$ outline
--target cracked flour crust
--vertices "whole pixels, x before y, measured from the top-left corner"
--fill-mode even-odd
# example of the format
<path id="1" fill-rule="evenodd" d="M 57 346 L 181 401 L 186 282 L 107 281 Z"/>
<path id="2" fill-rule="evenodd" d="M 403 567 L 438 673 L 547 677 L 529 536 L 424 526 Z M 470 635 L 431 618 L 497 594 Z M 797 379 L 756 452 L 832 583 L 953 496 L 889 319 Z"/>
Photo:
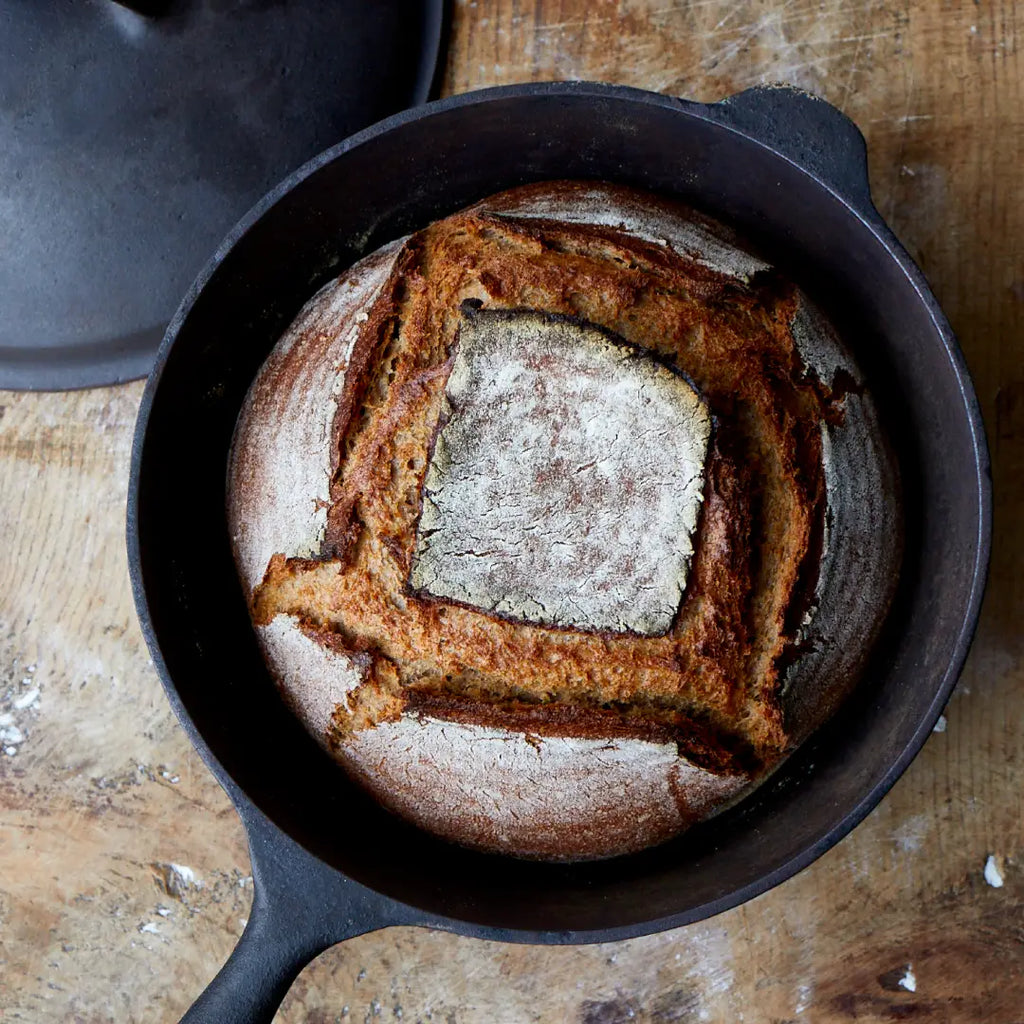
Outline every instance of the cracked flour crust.
<path id="1" fill-rule="evenodd" d="M 690 384 L 680 375 L 591 326 L 525 312 L 466 312 L 459 333 L 455 361 L 445 390 L 449 414 L 438 435 L 426 476 L 411 581 L 416 589 L 513 618 L 552 625 L 657 635 L 669 630 L 685 588 L 703 489 L 703 470 L 711 428 L 710 414 Z"/>

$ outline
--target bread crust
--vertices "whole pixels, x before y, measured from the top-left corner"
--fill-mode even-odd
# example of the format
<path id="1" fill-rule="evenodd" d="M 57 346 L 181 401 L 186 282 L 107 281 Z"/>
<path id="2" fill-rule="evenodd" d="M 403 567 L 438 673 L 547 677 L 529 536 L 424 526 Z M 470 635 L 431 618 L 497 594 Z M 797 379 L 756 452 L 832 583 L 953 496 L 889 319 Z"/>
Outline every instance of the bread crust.
<path id="1" fill-rule="evenodd" d="M 734 800 L 818 725 L 853 683 L 894 587 L 895 472 L 866 394 L 838 394 L 856 370 L 829 327 L 798 292 L 772 302 L 773 323 L 758 295 L 769 266 L 744 252 L 720 227 L 691 213 L 633 191 L 573 182 L 531 186 L 482 201 L 460 223 L 541 253 L 567 246 L 581 263 L 590 257 L 641 260 L 648 275 L 677 273 L 680 254 L 695 303 L 726 298 L 739 304 L 722 315 L 734 331 L 732 318 L 758 317 L 758 329 L 789 339 L 791 364 L 766 370 L 802 381 L 827 415 L 790 429 L 777 479 L 801 479 L 802 526 L 774 541 L 782 557 L 784 601 L 764 597 L 775 581 L 741 547 L 767 500 L 752 481 L 748 439 L 730 420 L 728 372 L 721 381 L 695 375 L 717 421 L 688 593 L 674 628 L 697 654 L 637 640 L 626 659 L 622 632 L 569 630 L 501 622 L 481 610 L 426 599 L 409 586 L 411 542 L 366 530 L 366 497 L 385 456 L 412 464 L 400 444 L 385 452 L 379 434 L 359 433 L 369 418 L 394 431 L 441 399 L 451 355 L 445 349 L 396 380 L 409 388 L 405 404 L 387 405 L 393 389 L 380 368 L 403 355 L 396 338 L 433 327 L 442 338 L 454 334 L 455 324 L 407 298 L 422 286 L 424 263 L 438 258 L 422 235 L 383 249 L 313 298 L 258 376 L 240 420 L 231 457 L 227 509 L 239 569 L 271 674 L 312 734 L 387 807 L 450 840 L 523 857 L 583 859 L 635 851 L 672 835 Z M 531 693 L 491 692 L 489 675 L 529 653 L 541 664 L 595 665 L 637 675 L 652 700 L 589 704 L 581 694 L 541 705 Z M 379 620 L 394 631 L 389 646 L 366 637 L 346 617 L 349 597 L 339 579 L 375 543 L 404 575 Z M 521 301 L 526 284 L 500 280 L 485 259 L 446 296 L 448 305 L 473 297 L 498 309 Z M 416 682 L 418 663 L 445 668 L 445 644 L 462 628 L 476 669 L 441 684 Z M 688 684 L 693 698 L 685 707 L 664 686 L 703 662 L 715 664 L 719 681 Z M 717 598 L 735 610 L 725 634 L 704 629 L 693 606 Z M 865 609 L 838 582 L 854 563 L 875 606 Z M 797 638 L 808 648 L 787 670 L 785 693 L 773 666 Z M 749 623 L 772 622 L 778 635 L 758 651 Z M 742 688 L 729 673 L 751 672 L 765 691 L 736 695 Z M 638 291 L 637 275 L 626 262 L 616 288 Z M 420 488 L 427 468 L 421 464 L 409 471 Z M 851 472 L 864 482 L 852 491 L 844 481 Z M 458 266 L 458 245 L 442 254 Z M 283 497 L 267 481 L 286 481 Z M 427 264 L 442 277 L 450 266 Z M 748 607 L 755 592 L 765 608 Z"/>
<path id="2" fill-rule="evenodd" d="M 273 554 L 285 552 L 294 557 L 312 557 L 321 551 L 326 530 L 330 480 L 337 469 L 338 454 L 331 435 L 351 351 L 361 326 L 389 277 L 403 240 L 396 240 L 360 262 L 343 275 L 326 285 L 305 305 L 268 357 L 250 388 L 237 423 L 229 457 L 227 511 L 234 557 L 246 594 L 250 594 L 262 578 Z"/>
<path id="3" fill-rule="evenodd" d="M 331 645 L 330 638 L 285 614 L 256 629 L 259 641 L 285 701 L 315 739 L 388 809 L 447 839 L 493 852 L 547 860 L 594 859 L 633 852 L 670 837 L 742 791 L 747 779 L 700 770 L 679 757 L 674 743 L 623 737 L 539 735 L 536 731 L 433 717 L 426 712 L 407 712 L 340 741 L 332 723 L 336 709 L 361 682 L 367 666 Z"/>
<path id="4" fill-rule="evenodd" d="M 581 629 L 663 636 L 671 629 L 687 579 L 703 491 L 703 473 L 711 427 L 707 406 L 684 376 L 593 325 L 566 317 L 515 309 L 481 311 L 464 306 L 445 401 L 424 481 L 409 582 L 413 593 L 457 602 L 514 620 Z M 655 436 L 657 444 L 637 445 L 637 439 Z"/>

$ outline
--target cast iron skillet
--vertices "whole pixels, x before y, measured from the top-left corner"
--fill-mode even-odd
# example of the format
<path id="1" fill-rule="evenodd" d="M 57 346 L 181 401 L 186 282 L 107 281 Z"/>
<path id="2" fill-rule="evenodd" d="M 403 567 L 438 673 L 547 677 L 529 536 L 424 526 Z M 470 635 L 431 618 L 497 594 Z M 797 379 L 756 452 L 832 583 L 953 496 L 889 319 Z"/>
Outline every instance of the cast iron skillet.
<path id="1" fill-rule="evenodd" d="M 754 89 L 718 104 L 703 105 L 624 88 L 576 83 L 515 86 L 459 96 L 397 115 L 329 150 L 283 182 L 227 238 L 187 295 L 168 330 L 144 396 L 135 438 L 128 509 L 128 540 L 133 587 L 142 626 L 171 703 L 194 744 L 234 802 L 248 830 L 256 891 L 249 922 L 230 960 L 185 1018 L 193 1022 L 269 1021 L 297 971 L 317 953 L 342 939 L 391 924 L 418 924 L 491 939 L 541 943 L 580 943 L 621 939 L 697 921 L 762 893 L 812 862 L 860 822 L 905 769 L 930 732 L 962 668 L 977 617 L 989 552 L 991 480 L 979 410 L 960 351 L 927 283 L 870 203 L 864 141 L 850 121 L 824 102 L 789 89 Z M 239 406 L 256 370 L 286 325 L 319 286 L 373 248 L 501 188 L 551 178 L 606 179 L 678 197 L 738 228 L 825 304 L 870 374 L 897 448 L 905 491 L 907 548 L 898 597 L 859 694 L 768 783 L 733 810 L 656 850 L 603 863 L 567 866 L 530 864 L 455 848 L 394 819 L 355 789 L 282 708 L 258 654 L 230 554 L 223 509 L 226 456 Z"/>

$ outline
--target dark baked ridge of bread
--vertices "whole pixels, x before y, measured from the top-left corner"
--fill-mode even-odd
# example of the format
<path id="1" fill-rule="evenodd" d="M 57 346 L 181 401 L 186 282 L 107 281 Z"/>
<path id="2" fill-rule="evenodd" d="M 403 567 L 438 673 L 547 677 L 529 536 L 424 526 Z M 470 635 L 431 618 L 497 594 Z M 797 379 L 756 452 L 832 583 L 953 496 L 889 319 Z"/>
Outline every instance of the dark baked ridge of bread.
<path id="1" fill-rule="evenodd" d="M 577 735 L 600 735 L 613 727 L 641 737 L 665 729 L 697 765 L 749 771 L 776 759 L 786 742 L 777 696 L 779 659 L 790 639 L 786 617 L 809 583 L 813 532 L 824 501 L 820 454 L 820 422 L 831 413 L 827 389 L 805 375 L 788 329 L 796 299 L 793 288 L 767 276 L 747 286 L 662 247 L 611 229 L 494 215 L 479 206 L 422 231 L 407 242 L 355 345 L 336 422 L 341 467 L 332 487 L 324 554 L 319 560 L 275 557 L 253 599 L 257 623 L 287 612 L 338 637 L 340 645 L 369 659 L 369 676 L 350 701 L 351 713 L 337 724 L 341 733 L 393 717 L 418 702 L 436 716 L 516 725 L 525 708 L 538 707 L 570 728 L 555 708 L 572 708 Z M 420 489 L 438 416 L 461 302 L 471 297 L 491 308 L 530 308 L 587 319 L 676 365 L 694 379 L 718 419 L 690 584 L 673 628 L 664 638 L 600 634 L 506 622 L 479 611 L 416 597 L 407 586 Z"/>

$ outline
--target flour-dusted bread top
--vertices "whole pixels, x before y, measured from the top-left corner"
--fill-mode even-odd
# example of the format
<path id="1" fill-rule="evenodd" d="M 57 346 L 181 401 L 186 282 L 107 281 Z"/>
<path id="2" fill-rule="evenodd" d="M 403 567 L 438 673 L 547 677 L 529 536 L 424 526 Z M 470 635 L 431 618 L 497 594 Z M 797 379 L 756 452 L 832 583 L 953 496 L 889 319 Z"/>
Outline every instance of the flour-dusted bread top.
<path id="1" fill-rule="evenodd" d="M 464 309 L 454 363 L 446 385 L 445 410 L 425 478 L 410 582 L 415 589 L 514 618 L 548 625 L 661 634 L 670 628 L 685 588 L 702 498 L 704 468 L 711 428 L 710 413 L 687 380 L 637 349 L 621 345 L 593 326 L 522 311 L 482 312 Z"/>
<path id="2" fill-rule="evenodd" d="M 480 207 L 495 215 L 617 229 L 630 236 L 671 250 L 717 273 L 747 281 L 759 272 L 770 270 L 770 265 L 743 248 L 736 235 L 724 226 L 691 210 L 680 216 L 656 196 L 595 182 L 551 183 L 538 188 L 512 190 L 484 200 Z"/>
<path id="3" fill-rule="evenodd" d="M 335 710 L 361 682 L 364 670 L 358 660 L 339 651 L 293 617 L 281 614 L 256 632 L 286 702 L 317 742 L 337 759 L 387 808 L 435 834 L 489 851 L 539 859 L 593 858 L 631 852 L 668 838 L 739 793 L 747 783 L 742 777 L 712 775 L 681 759 L 675 745 L 626 738 L 542 737 L 515 730 L 441 720 L 410 713 L 357 732 L 339 746 L 333 720 Z"/>
<path id="4" fill-rule="evenodd" d="M 853 684 L 887 607 L 899 557 L 894 471 L 868 394 L 834 331 L 801 294 L 719 226 L 678 206 L 626 189 L 592 183 L 550 183 L 494 196 L 369 258 L 328 287 L 354 299 L 328 328 L 313 299 L 261 371 L 239 422 L 229 476 L 229 518 L 239 568 L 266 661 L 286 700 L 314 737 L 388 809 L 452 841 L 518 856 L 561 860 L 613 856 L 659 842 L 731 803 L 767 773 L 828 714 Z M 581 470 L 581 483 L 551 481 L 532 443 L 544 437 L 550 470 Z M 841 581 L 853 569 L 865 580 L 870 606 Z M 637 415 L 639 395 L 653 403 L 646 419 Z M 544 341 L 559 324 L 562 347 Z"/>
<path id="5" fill-rule="evenodd" d="M 348 360 L 361 324 L 390 274 L 400 242 L 389 244 L 322 288 L 305 306 L 272 351 L 249 392 L 236 428 L 229 471 L 228 511 L 235 557 L 244 586 L 251 591 L 262 578 L 271 557 L 281 551 L 295 557 L 309 557 L 319 552 L 325 534 L 330 480 L 337 465 L 337 453 L 332 444 L 332 428 Z"/>

